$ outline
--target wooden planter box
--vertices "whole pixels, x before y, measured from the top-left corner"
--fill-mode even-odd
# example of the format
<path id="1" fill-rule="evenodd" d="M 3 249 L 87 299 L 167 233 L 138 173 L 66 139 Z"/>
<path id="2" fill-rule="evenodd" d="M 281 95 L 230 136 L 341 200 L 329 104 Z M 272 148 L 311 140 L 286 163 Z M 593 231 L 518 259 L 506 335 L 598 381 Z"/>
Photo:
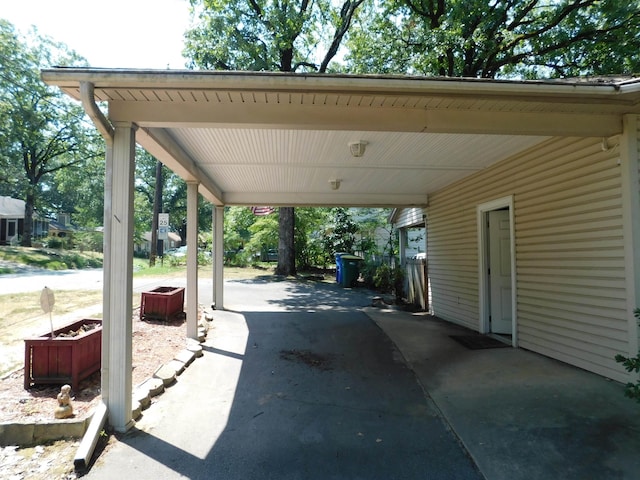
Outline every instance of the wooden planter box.
<path id="1" fill-rule="evenodd" d="M 70 384 L 75 392 L 80 382 L 100 369 L 101 364 L 102 320 L 98 319 L 84 319 L 66 325 L 54 331 L 54 338 L 48 333 L 35 338 L 25 339 L 25 361 L 24 384 L 26 390 L 33 384 Z M 58 336 L 70 332 L 76 332 L 84 325 L 92 325 L 96 325 L 93 329 L 81 333 L 76 336 Z"/>
<path id="2" fill-rule="evenodd" d="M 167 321 L 172 317 L 178 314 L 183 313 L 184 309 L 184 288 L 170 287 L 158 287 L 148 292 L 141 292 L 140 318 L 152 318 Z"/>

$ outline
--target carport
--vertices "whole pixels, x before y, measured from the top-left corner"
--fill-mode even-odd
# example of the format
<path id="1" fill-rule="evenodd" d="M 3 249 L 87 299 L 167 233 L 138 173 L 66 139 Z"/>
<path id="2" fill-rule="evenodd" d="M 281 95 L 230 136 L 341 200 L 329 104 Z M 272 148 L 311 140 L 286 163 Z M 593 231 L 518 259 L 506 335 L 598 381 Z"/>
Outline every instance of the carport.
<path id="1" fill-rule="evenodd" d="M 638 291 L 639 229 L 637 116 L 640 112 L 640 84 L 622 79 L 533 82 L 460 79 L 235 72 L 119 70 L 58 68 L 42 71 L 44 81 L 80 101 L 107 143 L 105 195 L 105 260 L 102 392 L 113 428 L 123 432 L 131 426 L 131 293 L 132 288 L 134 147 L 136 142 L 188 182 L 188 238 L 195 238 L 197 230 L 196 206 L 199 193 L 214 206 L 214 302 L 223 309 L 223 209 L 225 205 L 416 207 L 428 209 L 431 196 L 504 160 L 516 158 L 553 138 L 592 138 L 608 150 L 614 138 L 621 152 L 627 272 L 627 313 L 632 313 Z M 197 249 L 190 248 L 187 260 L 187 337 L 197 337 Z M 637 325 L 629 320 L 629 350 L 637 349 Z M 517 316 L 516 273 L 511 277 L 513 316 Z M 511 205 L 507 200 L 494 206 Z"/>

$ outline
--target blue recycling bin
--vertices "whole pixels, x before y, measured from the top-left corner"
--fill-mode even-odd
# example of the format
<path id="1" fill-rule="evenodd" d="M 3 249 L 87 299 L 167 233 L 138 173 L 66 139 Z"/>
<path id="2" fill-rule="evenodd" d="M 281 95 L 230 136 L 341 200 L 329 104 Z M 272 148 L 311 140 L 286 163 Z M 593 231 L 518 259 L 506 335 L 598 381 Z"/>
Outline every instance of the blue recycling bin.
<path id="1" fill-rule="evenodd" d="M 359 276 L 359 272 L 360 264 L 365 260 L 361 257 L 348 254 L 343 254 L 340 259 L 342 264 L 341 267 L 341 274 L 340 285 L 344 287 L 351 287 L 355 285 Z"/>
<path id="2" fill-rule="evenodd" d="M 336 266 L 336 282 L 341 285 L 343 271 L 343 267 L 342 256 L 344 255 L 348 255 L 348 252 L 337 252 L 336 254 L 335 252 Z"/>

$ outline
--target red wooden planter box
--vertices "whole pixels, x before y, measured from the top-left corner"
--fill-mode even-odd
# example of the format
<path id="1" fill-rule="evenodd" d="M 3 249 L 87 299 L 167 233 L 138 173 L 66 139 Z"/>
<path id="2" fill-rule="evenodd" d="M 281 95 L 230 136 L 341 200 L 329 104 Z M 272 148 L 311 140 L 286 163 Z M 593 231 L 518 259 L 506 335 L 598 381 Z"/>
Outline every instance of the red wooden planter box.
<path id="1" fill-rule="evenodd" d="M 148 292 L 141 292 L 140 318 L 152 318 L 167 321 L 175 315 L 183 313 L 184 309 L 184 288 L 180 287 L 158 287 Z"/>
<path id="2" fill-rule="evenodd" d="M 80 381 L 86 378 L 100 369 L 101 363 L 102 319 L 84 319 L 66 325 L 54 331 L 54 338 L 48 333 L 35 338 L 25 339 L 25 362 L 24 385 L 27 390 L 32 384 L 71 384 L 73 390 L 77 390 Z M 78 330 L 84 325 L 97 324 L 95 328 L 72 337 L 60 337 L 59 335 Z"/>

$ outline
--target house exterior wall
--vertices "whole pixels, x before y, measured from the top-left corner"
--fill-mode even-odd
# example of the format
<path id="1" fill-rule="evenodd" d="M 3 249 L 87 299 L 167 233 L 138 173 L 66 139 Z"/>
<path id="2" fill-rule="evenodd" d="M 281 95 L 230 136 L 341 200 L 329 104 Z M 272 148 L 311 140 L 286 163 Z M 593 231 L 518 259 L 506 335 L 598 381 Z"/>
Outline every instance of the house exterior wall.
<path id="1" fill-rule="evenodd" d="M 394 221 L 394 225 L 398 228 L 402 228 L 413 227 L 423 225 L 425 221 L 424 218 L 425 213 L 424 209 L 416 207 L 411 208 L 406 208 L 399 210 Z"/>
<path id="2" fill-rule="evenodd" d="M 425 228 L 426 220 L 426 214 L 424 209 L 419 207 L 398 209 L 394 214 L 391 220 L 395 228 L 406 231 L 406 241 L 404 247 L 404 257 L 410 258 L 426 251 L 426 232 Z"/>
<path id="3" fill-rule="evenodd" d="M 640 115 L 634 118 L 636 126 L 635 135 L 635 141 L 636 147 L 635 151 L 636 155 L 635 160 L 638 166 L 638 178 L 640 181 Z M 636 349 L 640 348 L 640 328 L 636 322 Z M 640 182 L 637 184 L 638 192 L 640 192 Z M 635 352 L 630 350 L 629 355 L 632 356 Z M 640 204 L 636 206 L 640 211 Z M 636 248 L 634 249 L 640 251 L 640 248 Z M 635 307 L 640 308 L 640 304 Z M 638 288 L 636 285 L 636 292 Z M 638 275 L 638 272 L 635 273 Z M 633 246 L 636 247 L 636 245 Z"/>
<path id="4" fill-rule="evenodd" d="M 431 195 L 428 208 L 429 266 L 434 313 L 444 319 L 479 330 L 479 285 L 476 206 L 512 194 L 514 201 L 517 330 L 519 346 L 621 381 L 626 381 L 629 377 L 614 359 L 615 354 L 628 351 L 628 327 L 621 183 L 620 150 L 615 148 L 604 149 L 600 138 L 554 138 Z M 620 139 L 609 139 L 612 145 Z"/>

